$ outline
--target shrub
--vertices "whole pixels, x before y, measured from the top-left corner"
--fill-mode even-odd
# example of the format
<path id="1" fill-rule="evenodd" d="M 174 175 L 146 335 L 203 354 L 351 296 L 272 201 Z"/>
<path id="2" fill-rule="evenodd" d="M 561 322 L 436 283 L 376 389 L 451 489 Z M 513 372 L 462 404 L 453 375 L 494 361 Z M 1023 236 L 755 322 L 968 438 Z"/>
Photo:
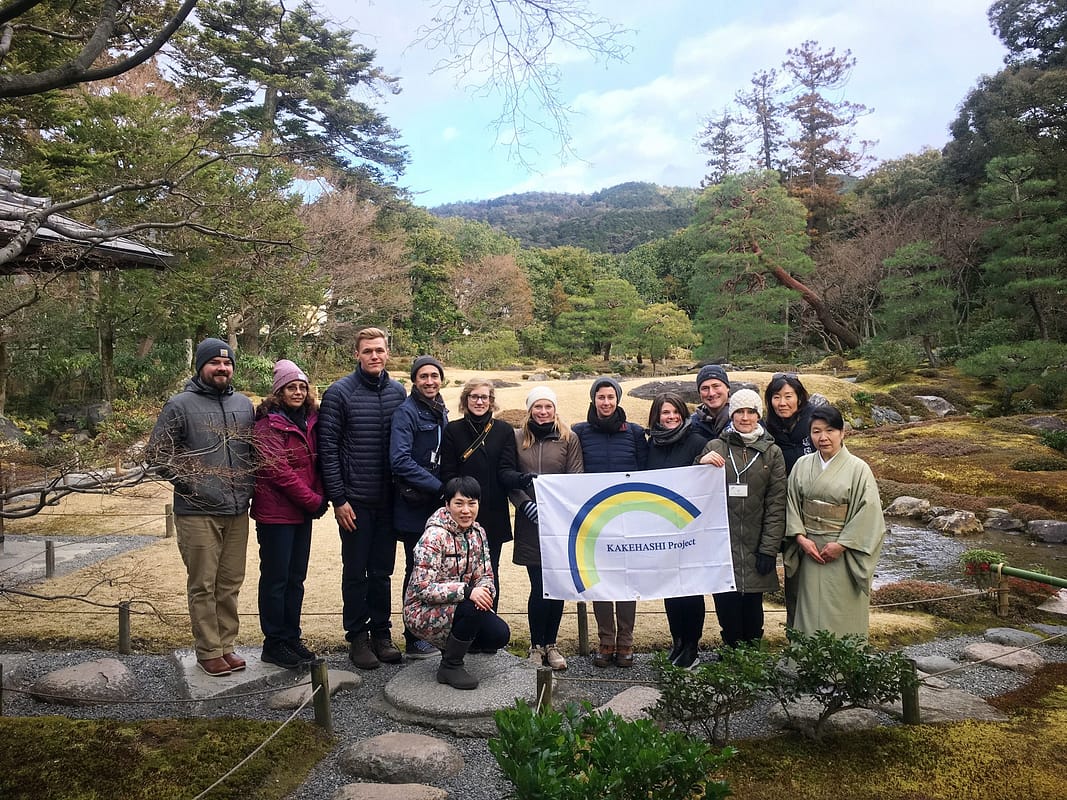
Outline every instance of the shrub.
<path id="1" fill-rule="evenodd" d="M 1035 386 L 1039 396 L 1048 406 L 1055 406 L 1067 388 L 1067 372 L 1061 366 L 1067 359 L 1067 344 L 1042 341 L 1025 341 L 1010 345 L 996 345 L 958 362 L 957 367 L 965 374 L 998 386 L 1003 392 L 1002 405 L 1006 408 L 1015 407 L 1012 400 L 1014 395 Z M 1028 392 L 1023 396 L 1033 402 L 1035 396 Z"/>
<path id="2" fill-rule="evenodd" d="M 233 382 L 236 389 L 260 396 L 266 396 L 270 394 L 272 388 L 274 359 L 265 356 L 252 354 L 241 354 L 234 370 Z"/>
<path id="3" fill-rule="evenodd" d="M 1033 472 L 1044 471 L 1062 471 L 1067 470 L 1067 459 L 1056 456 L 1036 456 L 1014 460 L 1011 465 L 1011 469 L 1019 471 Z"/>
<path id="4" fill-rule="evenodd" d="M 519 353 L 519 344 L 515 332 L 507 329 L 491 333 L 476 335 L 452 343 L 452 359 L 461 367 L 469 369 L 487 369 L 517 360 Z"/>
<path id="5" fill-rule="evenodd" d="M 856 635 L 837 636 L 825 630 L 809 635 L 790 628 L 787 632 L 789 642 L 782 654 L 791 668 L 783 671 L 775 689 L 779 699 L 788 714 L 789 703 L 808 695 L 822 708 L 811 732 L 814 738 L 821 739 L 826 723 L 834 714 L 849 709 L 893 702 L 901 697 L 903 684 L 916 680 L 901 652 L 877 652 L 864 637 Z"/>
<path id="6" fill-rule="evenodd" d="M 589 798 L 687 800 L 696 797 L 718 800 L 731 794 L 727 782 L 710 778 L 734 753 L 731 747 L 715 752 L 706 743 L 677 732 L 663 732 L 650 720 L 626 721 L 611 712 L 591 712 L 587 703 L 582 710 L 570 703 L 562 713 L 547 708 L 538 714 L 520 699 L 514 708 L 500 710 L 494 715 L 499 735 L 487 742 L 506 779 L 513 784 L 517 800 L 585 800 Z"/>
<path id="7" fill-rule="evenodd" d="M 720 660 L 701 664 L 693 670 L 679 668 L 669 663 L 664 653 L 657 653 L 653 661 L 660 698 L 651 713 L 657 720 L 679 722 L 688 735 L 695 729 L 701 730 L 705 739 L 722 745 L 729 740 L 731 715 L 752 705 L 760 694 L 770 690 L 777 678 L 775 670 L 776 658 L 756 646 L 742 646 L 737 648 L 724 647 L 719 650 Z"/>
<path id="8" fill-rule="evenodd" d="M 912 580 L 908 579 L 888 584 L 872 591 L 871 600 L 871 607 L 892 605 L 900 608 L 898 604 L 905 603 L 904 609 L 924 612 L 956 623 L 970 623 L 988 614 L 990 609 L 983 595 L 977 595 L 973 597 L 960 597 L 960 588 L 950 584 Z"/>
<path id="9" fill-rule="evenodd" d="M 915 348 L 908 344 L 901 342 L 872 342 L 868 348 L 867 357 L 867 370 L 874 377 L 889 381 L 895 380 L 911 372 L 918 366 L 919 356 Z"/>
<path id="10" fill-rule="evenodd" d="M 1046 431 L 1041 434 L 1041 440 L 1044 445 L 1052 449 L 1067 453 L 1067 430 L 1058 430 L 1054 431 Z"/>

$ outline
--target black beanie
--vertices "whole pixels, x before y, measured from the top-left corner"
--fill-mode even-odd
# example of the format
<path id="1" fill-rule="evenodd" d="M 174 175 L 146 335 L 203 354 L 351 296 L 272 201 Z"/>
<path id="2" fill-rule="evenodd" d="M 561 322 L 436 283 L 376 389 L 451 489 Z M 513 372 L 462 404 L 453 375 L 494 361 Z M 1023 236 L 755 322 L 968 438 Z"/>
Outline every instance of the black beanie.
<path id="1" fill-rule="evenodd" d="M 202 341 L 197 347 L 195 353 L 195 371 L 198 375 L 203 366 L 212 359 L 217 357 L 228 358 L 235 366 L 236 362 L 236 355 L 234 349 L 230 347 L 228 343 L 217 338 L 209 338 Z"/>
<path id="2" fill-rule="evenodd" d="M 410 375 L 413 384 L 417 373 L 423 366 L 432 365 L 436 367 L 439 372 L 441 380 L 444 381 L 444 368 L 440 361 L 429 355 L 421 355 L 414 360 L 411 370 Z"/>

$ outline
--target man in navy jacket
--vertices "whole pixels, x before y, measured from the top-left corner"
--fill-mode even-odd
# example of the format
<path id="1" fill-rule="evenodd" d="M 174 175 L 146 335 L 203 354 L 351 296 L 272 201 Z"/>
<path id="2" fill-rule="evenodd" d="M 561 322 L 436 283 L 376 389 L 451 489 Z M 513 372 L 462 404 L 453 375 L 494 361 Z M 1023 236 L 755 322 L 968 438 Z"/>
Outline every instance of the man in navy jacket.
<path id="1" fill-rule="evenodd" d="M 384 370 L 389 357 L 386 332 L 374 327 L 361 330 L 357 335 L 356 352 L 358 363 L 356 370 L 330 386 L 323 395 L 318 419 L 318 457 L 326 495 L 333 505 L 341 539 L 343 620 L 351 663 L 362 669 L 375 669 L 382 663 L 398 663 L 403 657 L 390 638 L 390 579 L 394 568 L 396 543 L 392 522 L 391 475 L 389 461 L 389 435 L 392 415 L 406 397 L 405 389 Z"/>

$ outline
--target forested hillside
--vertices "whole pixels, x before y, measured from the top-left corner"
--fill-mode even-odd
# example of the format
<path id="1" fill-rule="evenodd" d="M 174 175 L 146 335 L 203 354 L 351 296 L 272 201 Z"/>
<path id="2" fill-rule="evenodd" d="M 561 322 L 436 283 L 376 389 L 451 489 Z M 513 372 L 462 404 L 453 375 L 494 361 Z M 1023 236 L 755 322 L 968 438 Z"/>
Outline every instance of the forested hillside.
<path id="1" fill-rule="evenodd" d="M 516 239 L 524 246 L 546 248 L 561 246 L 574 246 L 605 253 L 624 253 L 641 244 L 667 236 L 689 223 L 699 190 L 679 187 L 661 187 L 651 183 L 628 182 L 590 194 L 535 192 L 508 195 L 484 201 L 450 203 L 430 209 L 437 217 L 458 217 L 468 220 L 484 222 Z"/>

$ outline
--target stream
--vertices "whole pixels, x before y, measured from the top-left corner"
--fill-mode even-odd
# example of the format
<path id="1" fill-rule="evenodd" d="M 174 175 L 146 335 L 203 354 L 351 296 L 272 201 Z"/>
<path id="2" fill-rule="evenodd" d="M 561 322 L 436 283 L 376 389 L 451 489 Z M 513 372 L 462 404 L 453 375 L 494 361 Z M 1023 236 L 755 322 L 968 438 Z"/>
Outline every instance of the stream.
<path id="1" fill-rule="evenodd" d="M 927 528 L 915 527 L 910 520 L 889 520 L 889 528 L 873 582 L 874 588 L 897 581 L 907 579 L 969 585 L 958 562 L 958 556 L 966 550 L 981 548 L 991 549 L 1006 554 L 1008 565 L 1023 569 L 1036 569 L 1060 577 L 1067 577 L 1067 545 L 1033 542 L 1026 533 L 1012 535 L 996 531 L 988 531 L 976 536 L 952 537 Z"/>

